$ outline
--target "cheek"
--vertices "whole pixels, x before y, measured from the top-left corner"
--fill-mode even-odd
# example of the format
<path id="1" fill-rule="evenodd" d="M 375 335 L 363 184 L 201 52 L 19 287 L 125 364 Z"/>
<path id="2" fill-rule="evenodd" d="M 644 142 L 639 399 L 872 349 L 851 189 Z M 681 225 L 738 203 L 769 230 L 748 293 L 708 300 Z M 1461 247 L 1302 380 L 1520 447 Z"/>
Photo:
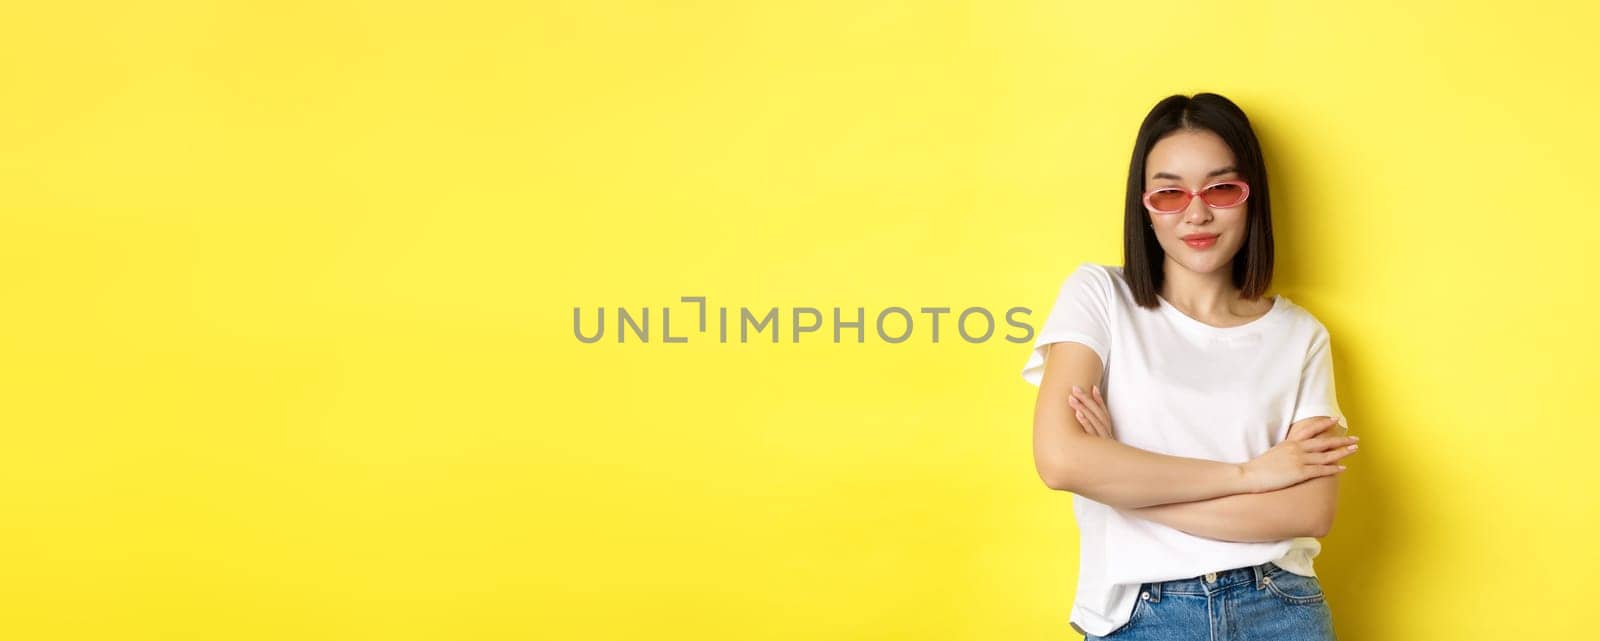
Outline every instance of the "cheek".
<path id="1" fill-rule="evenodd" d="M 1241 238 L 1247 236 L 1249 229 L 1247 216 L 1241 213 L 1241 215 L 1231 220 L 1228 229 L 1230 235 Z"/>

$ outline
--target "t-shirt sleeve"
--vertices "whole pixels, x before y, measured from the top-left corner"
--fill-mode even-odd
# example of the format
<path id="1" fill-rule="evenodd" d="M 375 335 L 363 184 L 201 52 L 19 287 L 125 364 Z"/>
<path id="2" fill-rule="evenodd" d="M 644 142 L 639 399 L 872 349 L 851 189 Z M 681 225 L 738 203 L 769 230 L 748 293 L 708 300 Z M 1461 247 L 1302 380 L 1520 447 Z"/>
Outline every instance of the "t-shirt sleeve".
<path id="1" fill-rule="evenodd" d="M 1021 373 L 1024 380 L 1036 386 L 1041 383 L 1047 353 L 1050 344 L 1058 342 L 1077 342 L 1088 346 L 1100 357 L 1103 367 L 1107 362 L 1111 340 L 1111 307 L 1113 294 L 1111 277 L 1104 267 L 1091 263 L 1082 263 L 1064 280 L 1057 297 L 1035 341 L 1034 346 Z"/>
<path id="2" fill-rule="evenodd" d="M 1302 369 L 1296 403 L 1290 423 L 1318 416 L 1330 416 L 1337 417 L 1341 426 L 1348 431 L 1348 424 L 1339 406 L 1336 392 L 1330 336 L 1327 330 L 1319 325 L 1310 346 Z M 1330 436 L 1340 430 L 1335 430 L 1323 433 Z M 1287 436 L 1287 425 L 1282 436 Z"/>

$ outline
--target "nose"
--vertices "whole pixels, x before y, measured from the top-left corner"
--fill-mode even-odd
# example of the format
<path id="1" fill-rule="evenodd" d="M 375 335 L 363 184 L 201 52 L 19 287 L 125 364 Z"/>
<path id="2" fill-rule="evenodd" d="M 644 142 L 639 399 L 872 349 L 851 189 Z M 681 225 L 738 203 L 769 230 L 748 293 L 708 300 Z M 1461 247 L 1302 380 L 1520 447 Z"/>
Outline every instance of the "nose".
<path id="1" fill-rule="evenodd" d="M 1212 213 L 1209 207 L 1201 197 L 1196 196 L 1191 198 L 1186 208 L 1183 213 L 1184 220 L 1192 224 L 1201 224 L 1208 221 L 1211 217 Z"/>

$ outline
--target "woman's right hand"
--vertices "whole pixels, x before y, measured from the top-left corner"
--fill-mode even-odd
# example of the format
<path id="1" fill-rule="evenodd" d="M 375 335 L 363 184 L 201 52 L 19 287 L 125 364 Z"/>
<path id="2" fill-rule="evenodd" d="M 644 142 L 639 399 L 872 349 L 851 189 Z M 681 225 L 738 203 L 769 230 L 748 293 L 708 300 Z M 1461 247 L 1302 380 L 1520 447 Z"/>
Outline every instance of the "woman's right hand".
<path id="1" fill-rule="evenodd" d="M 1253 488 L 1252 492 L 1267 492 L 1291 486 L 1312 478 L 1336 474 L 1344 469 L 1336 463 L 1341 459 L 1355 453 L 1355 443 L 1359 437 L 1347 436 L 1319 435 L 1338 424 L 1335 417 L 1317 417 L 1294 423 L 1284 440 L 1243 465 L 1248 486 Z"/>

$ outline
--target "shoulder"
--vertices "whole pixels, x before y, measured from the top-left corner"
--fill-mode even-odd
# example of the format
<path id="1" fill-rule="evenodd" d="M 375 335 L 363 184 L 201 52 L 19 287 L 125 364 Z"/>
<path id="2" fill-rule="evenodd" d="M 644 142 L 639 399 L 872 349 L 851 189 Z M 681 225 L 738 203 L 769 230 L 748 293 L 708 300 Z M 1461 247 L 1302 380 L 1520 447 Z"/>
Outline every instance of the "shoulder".
<path id="1" fill-rule="evenodd" d="M 1115 267 L 1087 261 L 1079 263 L 1061 282 L 1060 293 L 1063 297 L 1069 297 L 1081 300 L 1094 300 L 1098 304 L 1108 304 L 1115 296 L 1118 278 Z"/>
<path id="2" fill-rule="evenodd" d="M 1086 271 L 1097 275 L 1108 276 L 1113 276 L 1121 270 L 1121 266 L 1104 264 L 1088 261 L 1083 261 L 1076 267 L 1075 271 Z"/>
<path id="3" fill-rule="evenodd" d="M 1067 278 L 1072 279 L 1077 279 L 1090 282 L 1099 287 L 1109 290 L 1118 281 L 1122 279 L 1122 267 L 1115 265 L 1108 265 L 1088 261 L 1084 261 L 1079 264 Z"/>
<path id="4" fill-rule="evenodd" d="M 1282 313 L 1287 321 L 1285 325 L 1312 345 L 1328 341 L 1330 336 L 1329 332 L 1325 324 L 1310 310 L 1287 297 L 1279 294 L 1279 304 L 1283 306 Z"/>

